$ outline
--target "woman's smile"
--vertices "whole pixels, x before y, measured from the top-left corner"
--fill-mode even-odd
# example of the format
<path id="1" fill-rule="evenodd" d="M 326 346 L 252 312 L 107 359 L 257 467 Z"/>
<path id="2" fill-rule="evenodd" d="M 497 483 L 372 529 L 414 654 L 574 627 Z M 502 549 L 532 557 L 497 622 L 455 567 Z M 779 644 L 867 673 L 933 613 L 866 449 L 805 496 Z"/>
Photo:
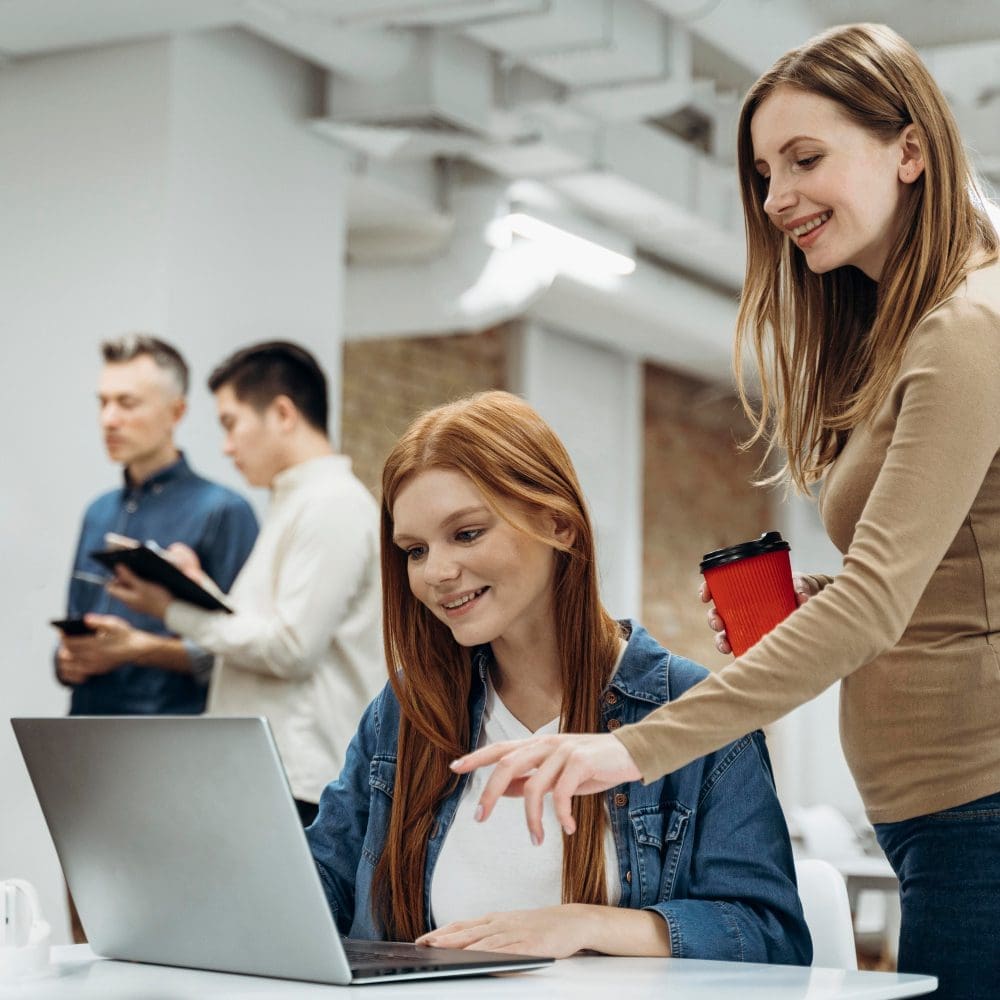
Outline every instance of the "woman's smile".
<path id="1" fill-rule="evenodd" d="M 490 587 L 481 587 L 447 599 L 440 602 L 440 606 L 444 609 L 445 614 L 450 620 L 470 613 L 479 604 L 480 600 L 488 591 Z"/>

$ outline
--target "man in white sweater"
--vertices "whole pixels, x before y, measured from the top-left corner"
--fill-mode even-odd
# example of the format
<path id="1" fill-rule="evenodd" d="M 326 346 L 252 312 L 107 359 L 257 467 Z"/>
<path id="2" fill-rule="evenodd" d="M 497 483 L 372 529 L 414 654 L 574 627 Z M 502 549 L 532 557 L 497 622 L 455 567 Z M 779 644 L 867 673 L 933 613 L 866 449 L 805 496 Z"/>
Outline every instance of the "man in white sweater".
<path id="1" fill-rule="evenodd" d="M 268 716 L 304 824 L 313 821 L 322 788 L 337 776 L 362 711 L 386 680 L 380 623 L 378 509 L 374 499 L 351 471 L 350 458 L 334 453 L 327 434 L 327 380 L 314 358 L 301 347 L 287 342 L 267 342 L 240 350 L 217 367 L 208 380 L 225 435 L 224 449 L 250 485 L 270 487 L 271 501 L 258 540 L 226 599 L 235 613 L 205 610 L 173 598 L 166 590 L 122 570 L 108 589 L 130 607 L 160 616 L 173 632 L 190 639 L 217 655 L 206 711 L 218 715 L 264 715 Z M 177 545 L 170 553 L 184 570 L 209 585 L 190 550 Z"/>

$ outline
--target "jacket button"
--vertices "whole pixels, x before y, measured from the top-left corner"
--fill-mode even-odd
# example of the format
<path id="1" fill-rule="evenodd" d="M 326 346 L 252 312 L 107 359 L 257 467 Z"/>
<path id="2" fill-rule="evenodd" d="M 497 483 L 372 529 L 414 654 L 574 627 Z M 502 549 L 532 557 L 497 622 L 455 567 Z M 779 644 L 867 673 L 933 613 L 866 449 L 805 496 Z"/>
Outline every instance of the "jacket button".
<path id="1" fill-rule="evenodd" d="M 632 879 L 632 875 L 631 870 L 627 870 L 625 878 L 627 883 L 631 885 Z"/>
<path id="2" fill-rule="evenodd" d="M 609 691 L 605 696 L 605 700 L 606 704 L 610 705 L 614 705 L 618 703 L 618 698 L 615 692 Z"/>
<path id="3" fill-rule="evenodd" d="M 616 807 L 621 808 L 625 806 L 628 801 L 628 797 L 625 793 L 619 792 L 614 795 L 613 803 Z"/>
<path id="4" fill-rule="evenodd" d="M 608 720 L 607 725 L 607 729 L 613 731 L 618 729 L 621 725 L 621 720 L 614 718 Z"/>

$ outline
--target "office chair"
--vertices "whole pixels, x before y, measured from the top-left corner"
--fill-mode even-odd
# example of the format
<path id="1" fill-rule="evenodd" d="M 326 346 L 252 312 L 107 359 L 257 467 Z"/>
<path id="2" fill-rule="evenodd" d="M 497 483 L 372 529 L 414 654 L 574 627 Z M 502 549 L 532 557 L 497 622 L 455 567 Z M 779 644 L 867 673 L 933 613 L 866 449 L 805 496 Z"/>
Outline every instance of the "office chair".
<path id="1" fill-rule="evenodd" d="M 857 970 L 857 961 L 852 918 L 844 879 L 831 863 L 817 859 L 796 859 L 795 866 L 798 888 L 805 918 L 813 943 L 813 966 Z"/>

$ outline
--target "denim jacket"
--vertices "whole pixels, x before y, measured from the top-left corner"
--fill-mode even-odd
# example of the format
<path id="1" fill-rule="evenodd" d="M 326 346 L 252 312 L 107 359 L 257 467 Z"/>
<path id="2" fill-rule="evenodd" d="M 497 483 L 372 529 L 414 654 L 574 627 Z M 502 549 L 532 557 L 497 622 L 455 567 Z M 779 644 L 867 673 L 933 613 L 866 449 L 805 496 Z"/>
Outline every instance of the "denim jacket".
<path id="1" fill-rule="evenodd" d="M 666 921 L 674 957 L 809 965 L 812 949 L 796 888 L 789 836 L 776 794 L 763 735 L 757 731 L 650 784 L 626 783 L 604 792 L 618 854 L 622 907 L 655 911 Z M 371 912 L 372 877 L 387 834 L 395 774 L 399 705 L 389 685 L 368 708 L 349 747 L 343 772 L 323 791 L 318 818 L 306 832 L 330 905 L 341 934 L 376 940 L 383 936 Z M 706 675 L 705 669 L 662 648 L 642 627 L 630 622 L 631 632 L 620 666 L 603 694 L 603 724 L 608 731 L 633 722 L 681 694 Z M 426 914 L 430 914 L 430 879 L 467 779 L 463 779 L 439 807 L 428 847 L 423 889 Z M 476 747 L 485 704 L 489 649 L 483 646 L 472 657 L 479 681 L 471 689 L 469 749 Z"/>

